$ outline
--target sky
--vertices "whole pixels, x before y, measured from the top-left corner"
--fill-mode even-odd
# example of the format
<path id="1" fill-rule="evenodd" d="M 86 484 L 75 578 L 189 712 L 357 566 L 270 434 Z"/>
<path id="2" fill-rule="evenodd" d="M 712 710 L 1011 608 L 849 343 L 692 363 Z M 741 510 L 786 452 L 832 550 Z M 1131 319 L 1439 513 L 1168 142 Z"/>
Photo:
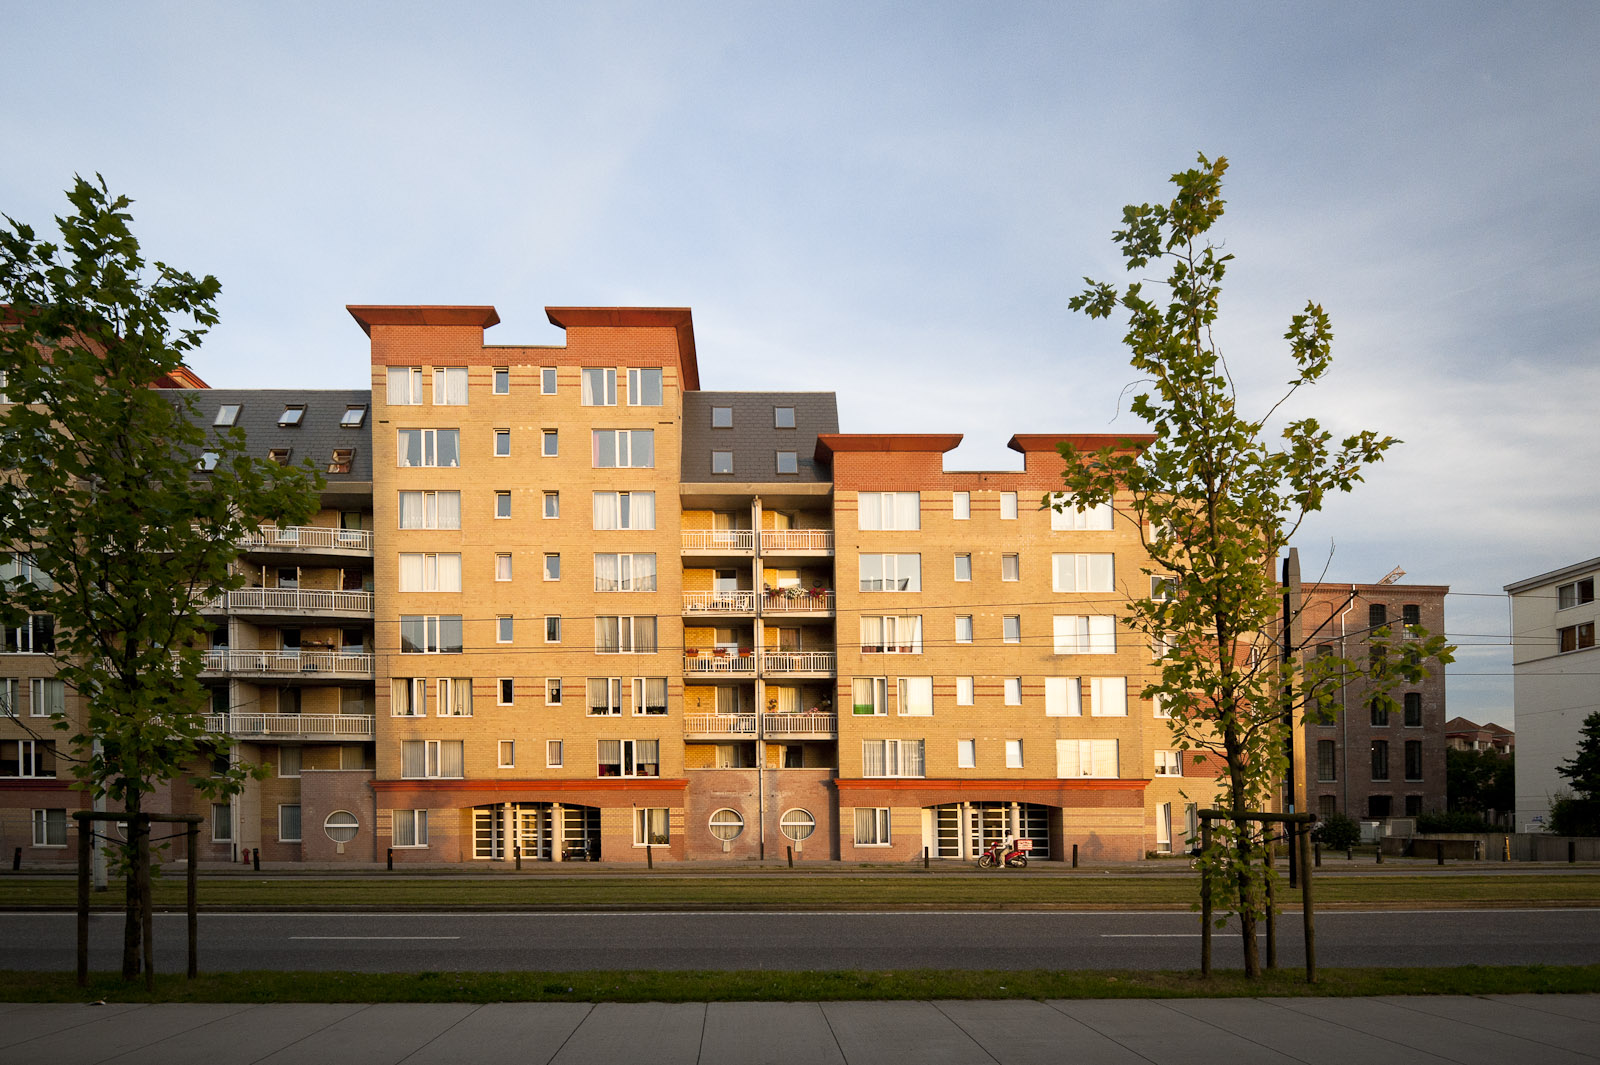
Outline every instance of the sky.
<path id="1" fill-rule="evenodd" d="M 191 364 L 214 387 L 366 387 L 368 346 L 346 303 L 494 304 L 503 322 L 486 335 L 491 344 L 562 344 L 546 305 L 691 306 L 705 388 L 837 391 L 843 431 L 965 433 L 947 468 L 1018 469 L 1004 442 L 1015 432 L 1137 432 L 1119 323 L 1090 321 L 1067 308 L 1085 278 L 1125 279 L 1111 236 L 1125 204 L 1168 199 L 1167 177 L 1204 154 L 1228 157 L 1227 213 L 1215 231 L 1232 255 L 1217 336 L 1248 410 L 1266 411 L 1290 374 L 1282 332 L 1309 299 L 1328 310 L 1335 333 L 1332 373 L 1287 409 L 1342 434 L 1370 427 L 1405 441 L 1357 487 L 1310 519 L 1298 539 L 1304 572 L 1336 581 L 1374 582 L 1398 565 L 1411 583 L 1448 585 L 1449 714 L 1514 724 L 1505 584 L 1600 554 L 1600 498 L 1590 460 L 1600 379 L 1600 7 L 1590 3 L 906 3 L 54 4 L 0 0 L 8 45 L 0 73 L 0 212 L 47 229 L 75 174 L 97 174 L 134 201 L 135 228 L 149 257 L 222 280 L 221 321 Z"/>

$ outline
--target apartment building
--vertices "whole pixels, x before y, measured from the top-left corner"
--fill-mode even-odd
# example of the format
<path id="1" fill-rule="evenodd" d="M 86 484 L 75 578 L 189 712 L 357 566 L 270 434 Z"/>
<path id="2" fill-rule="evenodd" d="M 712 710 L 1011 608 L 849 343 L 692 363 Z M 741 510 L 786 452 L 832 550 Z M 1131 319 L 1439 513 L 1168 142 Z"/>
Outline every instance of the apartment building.
<path id="1" fill-rule="evenodd" d="M 1599 556 L 1506 585 L 1510 601 L 1517 743 L 1516 760 L 1516 826 L 1518 831 L 1545 832 L 1552 800 L 1571 791 L 1570 783 L 1556 772 L 1557 767 L 1574 759 L 1585 719 L 1600 708 L 1600 651 L 1596 650 L 1596 626 L 1600 613 L 1594 592 L 1600 565 Z"/>
<path id="2" fill-rule="evenodd" d="M 1355 679 L 1339 687 L 1337 715 L 1329 723 L 1306 726 L 1303 773 L 1308 809 L 1324 817 L 1336 812 L 1362 820 L 1445 812 L 1447 805 L 1445 757 L 1446 687 L 1444 671 L 1437 668 L 1424 682 L 1389 693 L 1400 708 L 1389 712 L 1373 702 L 1371 687 Z M 1313 654 L 1331 654 L 1365 663 L 1377 652 L 1369 636 L 1378 629 L 1389 629 L 1391 639 L 1405 639 L 1405 626 L 1420 626 L 1432 635 L 1445 632 L 1444 602 L 1448 586 L 1309 583 L 1302 585 L 1301 633 Z"/>

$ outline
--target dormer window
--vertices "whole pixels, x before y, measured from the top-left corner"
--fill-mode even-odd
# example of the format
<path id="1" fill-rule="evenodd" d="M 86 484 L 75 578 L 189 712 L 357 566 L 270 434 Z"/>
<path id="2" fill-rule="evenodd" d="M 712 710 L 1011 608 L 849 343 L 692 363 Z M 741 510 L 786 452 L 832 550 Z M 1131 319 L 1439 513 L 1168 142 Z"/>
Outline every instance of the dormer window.
<path id="1" fill-rule="evenodd" d="M 327 469 L 329 473 L 347 474 L 351 472 L 355 448 L 334 448 L 332 454 L 332 458 Z"/>
<path id="2" fill-rule="evenodd" d="M 219 409 L 213 424 L 218 427 L 234 426 L 237 421 L 242 406 L 238 404 L 222 404 Z"/>
<path id="3" fill-rule="evenodd" d="M 351 405 L 346 408 L 340 422 L 341 427 L 348 428 L 359 428 L 363 425 L 367 409 L 366 405 Z"/>
<path id="4" fill-rule="evenodd" d="M 196 465 L 198 472 L 211 472 L 215 470 L 219 461 L 219 456 L 217 452 L 207 451 L 202 454 Z"/>
<path id="5" fill-rule="evenodd" d="M 280 427 L 297 427 L 302 424 L 306 407 L 302 404 L 291 404 L 286 406 L 278 421 Z"/>
<path id="6" fill-rule="evenodd" d="M 281 466 L 288 466 L 292 450 L 292 448 L 271 448 L 268 453 L 269 460 Z"/>

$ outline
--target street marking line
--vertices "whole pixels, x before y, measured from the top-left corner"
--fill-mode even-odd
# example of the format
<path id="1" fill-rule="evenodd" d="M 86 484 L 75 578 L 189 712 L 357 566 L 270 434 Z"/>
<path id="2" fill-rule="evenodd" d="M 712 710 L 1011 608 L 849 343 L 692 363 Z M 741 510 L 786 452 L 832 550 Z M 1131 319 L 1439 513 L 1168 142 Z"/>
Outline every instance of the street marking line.
<path id="1" fill-rule="evenodd" d="M 397 941 L 426 940 L 459 940 L 461 936 L 289 936 L 289 940 L 327 941 L 366 940 Z"/>

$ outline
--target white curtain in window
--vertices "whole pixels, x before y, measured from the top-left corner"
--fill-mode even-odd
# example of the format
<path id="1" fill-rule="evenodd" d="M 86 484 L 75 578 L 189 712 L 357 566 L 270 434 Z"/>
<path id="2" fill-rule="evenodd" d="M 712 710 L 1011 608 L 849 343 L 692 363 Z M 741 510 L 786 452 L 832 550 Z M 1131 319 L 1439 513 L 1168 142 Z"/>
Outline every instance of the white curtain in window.
<path id="1" fill-rule="evenodd" d="M 622 501 L 622 511 L 625 527 L 638 530 L 653 530 L 655 526 L 655 492 L 630 492 Z"/>
<path id="2" fill-rule="evenodd" d="M 464 367 L 455 368 L 437 368 L 434 372 L 434 404 L 439 405 L 467 405 L 468 370 Z"/>
<path id="3" fill-rule="evenodd" d="M 900 740 L 900 776 L 919 777 L 924 776 L 924 740 Z"/>
<path id="4" fill-rule="evenodd" d="M 598 592 L 610 592 L 619 590 L 619 556 L 611 553 L 599 553 L 594 556 L 594 590 Z"/>
<path id="5" fill-rule="evenodd" d="M 886 775 L 884 745 L 885 741 L 879 740 L 867 740 L 863 742 L 862 767 L 862 776 L 867 777 L 881 777 Z"/>
<path id="6" fill-rule="evenodd" d="M 412 381 L 413 367 L 387 367 L 387 404 L 392 405 L 409 405 L 415 402 L 412 392 Z"/>
<path id="7" fill-rule="evenodd" d="M 898 683 L 899 689 L 900 713 L 904 716 L 932 716 L 933 710 L 932 677 L 901 677 Z"/>
<path id="8" fill-rule="evenodd" d="M 420 778 L 426 775 L 426 746 L 425 741 L 419 740 L 402 741 L 402 776 L 408 778 Z"/>
<path id="9" fill-rule="evenodd" d="M 916 530 L 920 528 L 919 502 L 920 498 L 919 493 L 911 492 L 894 493 L 894 523 L 893 528 L 901 530 Z"/>
<path id="10" fill-rule="evenodd" d="M 861 643 L 864 650 L 881 650 L 884 643 L 883 636 L 884 618 L 876 616 L 864 616 L 860 618 Z"/>
<path id="11" fill-rule="evenodd" d="M 631 650 L 636 653 L 655 653 L 657 649 L 657 623 L 655 617 L 636 617 L 631 619 L 632 623 L 632 645 Z"/>
<path id="12" fill-rule="evenodd" d="M 1082 716 L 1080 685 L 1080 680 L 1075 677 L 1047 677 L 1045 682 L 1046 700 L 1046 716 Z"/>
<path id="13" fill-rule="evenodd" d="M 399 527 L 403 529 L 412 529 L 425 527 L 424 493 L 401 491 L 399 495 Z"/>
<path id="14" fill-rule="evenodd" d="M 631 556 L 631 583 L 625 586 L 629 591 L 655 591 L 657 582 L 656 556 L 652 554 L 636 554 Z"/>
<path id="15" fill-rule="evenodd" d="M 889 842 L 888 821 L 888 810 L 878 808 L 858 808 L 854 811 L 855 831 L 855 843 L 865 845 L 885 843 Z"/>
<path id="16" fill-rule="evenodd" d="M 958 676 L 956 680 L 956 701 L 957 705 L 969 706 L 974 704 L 974 678 L 969 676 Z"/>
<path id="17" fill-rule="evenodd" d="M 461 778 L 464 774 L 464 760 L 463 755 L 464 741 L 456 740 L 439 741 L 439 776 L 446 778 Z"/>
<path id="18" fill-rule="evenodd" d="M 1057 740 L 1058 778 L 1087 777 L 1114 778 L 1118 776 L 1118 741 L 1114 739 L 1101 740 Z"/>
<path id="19" fill-rule="evenodd" d="M 606 653 L 616 653 L 620 650 L 619 633 L 619 618 L 614 616 L 600 616 L 595 619 L 596 628 L 595 647 L 597 652 Z"/>
<path id="20" fill-rule="evenodd" d="M 643 702 L 643 709 L 652 712 L 664 712 L 667 704 L 666 678 L 642 678 Z"/>
<path id="21" fill-rule="evenodd" d="M 769 688 L 769 692 L 777 699 L 777 713 L 791 713 L 799 711 L 799 690 L 791 687 Z"/>
<path id="22" fill-rule="evenodd" d="M 431 527 L 442 529 L 460 529 L 460 493 L 456 491 L 434 493 L 437 511 L 437 519 Z"/>
<path id="23" fill-rule="evenodd" d="M 620 529 L 620 496 L 625 495 L 615 492 L 594 492 L 593 497 L 593 529 L 603 531 Z"/>
<path id="24" fill-rule="evenodd" d="M 1126 677 L 1093 677 L 1091 681 L 1091 716 L 1127 716 Z"/>
<path id="25" fill-rule="evenodd" d="M 424 587 L 424 570 L 423 555 L 419 553 L 402 553 L 399 557 L 399 579 L 400 591 L 405 592 L 423 591 Z M 408 493 L 403 493 L 402 497 Z"/>
<path id="26" fill-rule="evenodd" d="M 883 528 L 883 493 L 870 492 L 863 492 L 858 494 L 858 528 L 862 530 L 877 530 Z"/>
<path id="27" fill-rule="evenodd" d="M 1107 503 L 1084 510 L 1076 509 L 1072 495 L 1061 493 L 1052 498 L 1051 529 L 1061 531 L 1107 531 L 1112 529 L 1113 513 L 1111 505 Z M 1053 509 L 1056 503 L 1064 504 L 1062 510 Z"/>
<path id="28" fill-rule="evenodd" d="M 1114 555 L 1110 553 L 1088 554 L 1053 554 L 1053 590 L 1060 592 L 1114 591 Z"/>
<path id="29" fill-rule="evenodd" d="M 1054 652 L 1058 654 L 1115 654 L 1115 618 L 1109 615 L 1075 616 L 1058 615 L 1053 618 Z"/>

